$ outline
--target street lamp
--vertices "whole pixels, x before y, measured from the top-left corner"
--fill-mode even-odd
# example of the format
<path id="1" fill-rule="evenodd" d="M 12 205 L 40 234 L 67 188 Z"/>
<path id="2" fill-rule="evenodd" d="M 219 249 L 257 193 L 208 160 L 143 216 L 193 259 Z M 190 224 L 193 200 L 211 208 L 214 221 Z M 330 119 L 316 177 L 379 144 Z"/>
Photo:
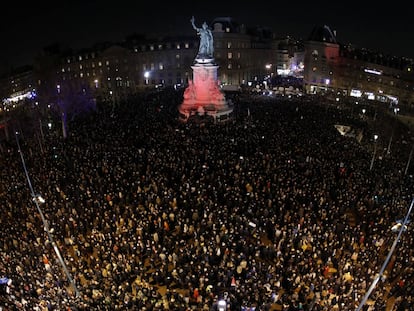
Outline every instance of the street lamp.
<path id="1" fill-rule="evenodd" d="M 376 154 L 377 144 L 378 135 L 375 134 L 374 137 L 374 149 L 370 165 L 370 170 L 372 170 Z"/>
<path id="2" fill-rule="evenodd" d="M 147 86 L 149 83 L 150 72 L 149 71 L 145 71 L 144 73 L 145 83 Z"/>

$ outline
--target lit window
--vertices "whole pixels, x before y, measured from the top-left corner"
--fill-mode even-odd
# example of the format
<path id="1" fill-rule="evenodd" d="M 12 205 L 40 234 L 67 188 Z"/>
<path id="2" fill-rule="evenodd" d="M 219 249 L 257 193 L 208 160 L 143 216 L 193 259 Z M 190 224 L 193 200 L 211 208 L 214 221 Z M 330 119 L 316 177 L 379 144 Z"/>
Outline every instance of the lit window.
<path id="1" fill-rule="evenodd" d="M 230 49 L 232 45 L 232 43 L 231 42 L 227 42 L 227 48 Z"/>
<path id="2" fill-rule="evenodd" d="M 152 45 L 150 45 L 150 50 L 153 51 L 154 50 L 154 46 Z"/>
<path id="3" fill-rule="evenodd" d="M 82 70 L 83 67 L 81 63 L 79 66 L 80 71 L 81 70 Z"/>
<path id="4" fill-rule="evenodd" d="M 80 73 L 79 77 L 80 76 L 81 79 L 83 77 L 83 73 Z"/>
<path id="5" fill-rule="evenodd" d="M 227 69 L 232 69 L 232 65 L 233 64 L 229 63 L 228 62 Z"/>
<path id="6" fill-rule="evenodd" d="M 82 56 L 79 56 L 79 61 L 82 61 Z"/>
<path id="7" fill-rule="evenodd" d="M 176 59 L 180 59 L 180 54 L 176 54 Z"/>
<path id="8" fill-rule="evenodd" d="M 100 67 L 102 66 L 102 62 L 99 61 L 98 64 L 99 68 Z"/>
<path id="9" fill-rule="evenodd" d="M 189 43 L 185 43 L 185 48 L 188 49 L 189 47 Z"/>
<path id="10" fill-rule="evenodd" d="M 180 47 L 181 49 L 180 44 L 176 44 L 176 49 L 180 49 Z"/>
<path id="11" fill-rule="evenodd" d="M 107 59 L 106 64 L 108 67 L 109 65 L 109 61 Z"/>
<path id="12" fill-rule="evenodd" d="M 159 44 L 158 46 L 158 50 L 162 50 L 163 48 L 162 44 Z"/>
<path id="13" fill-rule="evenodd" d="M 233 53 L 229 52 L 228 51 L 227 56 L 228 59 L 232 59 L 232 54 Z"/>
<path id="14" fill-rule="evenodd" d="M 162 63 L 159 63 L 159 67 L 158 65 L 159 69 L 159 70 L 163 70 L 164 68 Z"/>

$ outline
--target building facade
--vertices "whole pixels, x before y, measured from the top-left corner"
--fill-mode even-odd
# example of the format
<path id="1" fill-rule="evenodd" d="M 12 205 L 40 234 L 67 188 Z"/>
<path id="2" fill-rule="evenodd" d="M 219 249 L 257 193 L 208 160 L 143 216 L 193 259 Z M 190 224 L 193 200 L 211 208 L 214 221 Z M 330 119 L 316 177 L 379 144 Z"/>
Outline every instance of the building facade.
<path id="1" fill-rule="evenodd" d="M 357 49 L 350 46 L 339 44 L 336 40 L 335 34 L 327 25 L 315 27 L 305 44 L 304 67 L 304 87 L 307 93 L 329 93 L 382 102 L 390 105 L 402 107 L 407 111 L 414 109 L 414 83 L 413 60 L 401 57 L 396 57 L 375 52 L 364 49 Z"/>

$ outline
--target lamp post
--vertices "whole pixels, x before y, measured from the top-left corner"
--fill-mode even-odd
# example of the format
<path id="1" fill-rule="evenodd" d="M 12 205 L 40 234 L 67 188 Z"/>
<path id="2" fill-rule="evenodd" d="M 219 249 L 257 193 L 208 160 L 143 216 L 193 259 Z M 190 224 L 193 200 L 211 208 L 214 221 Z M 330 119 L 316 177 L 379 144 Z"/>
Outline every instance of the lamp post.
<path id="1" fill-rule="evenodd" d="M 271 71 L 272 67 L 272 63 L 271 65 L 270 63 L 265 65 L 267 75 L 266 76 L 264 80 L 264 82 L 266 89 L 268 89 L 271 82 L 272 73 Z"/>
<path id="2" fill-rule="evenodd" d="M 43 228 L 46 233 L 48 237 L 48 240 L 52 245 L 59 262 L 61 265 L 77 297 L 79 297 L 80 293 L 77 288 L 75 283 L 66 265 L 64 260 L 54 239 L 52 234 L 54 231 L 49 225 L 49 223 L 44 214 L 40 206 L 40 204 L 46 203 L 44 199 L 40 194 L 36 194 L 30 179 L 24 158 L 23 153 L 21 149 L 19 139 L 18 137 L 19 133 L 15 131 L 15 135 L 18 148 L 21 160 L 30 191 L 32 196 L 32 200 L 35 204 L 38 212 L 41 218 L 43 224 Z"/>
<path id="3" fill-rule="evenodd" d="M 145 71 L 144 74 L 145 81 L 145 85 L 148 85 L 149 83 L 150 72 L 149 71 Z"/>
<path id="4" fill-rule="evenodd" d="M 377 147 L 377 143 L 378 135 L 375 134 L 374 137 L 374 149 L 370 165 L 370 170 L 372 170 L 374 164 L 376 153 Z"/>
<path id="5" fill-rule="evenodd" d="M 379 281 L 382 279 L 385 270 L 394 252 L 403 232 L 407 230 L 407 223 L 408 225 L 410 215 L 413 208 L 414 203 L 414 199 L 413 198 L 410 205 L 407 213 L 403 221 L 397 230 L 398 234 L 394 241 L 388 254 L 379 272 L 374 279 L 371 285 L 368 289 L 360 304 L 357 309 L 357 311 L 361 311 L 369 297 Z"/>

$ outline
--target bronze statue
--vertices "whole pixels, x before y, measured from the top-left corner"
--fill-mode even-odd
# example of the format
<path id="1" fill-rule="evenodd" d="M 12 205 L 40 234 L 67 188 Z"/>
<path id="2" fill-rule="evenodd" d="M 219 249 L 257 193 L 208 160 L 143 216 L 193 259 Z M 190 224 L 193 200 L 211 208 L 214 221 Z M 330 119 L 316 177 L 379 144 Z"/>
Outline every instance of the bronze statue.
<path id="1" fill-rule="evenodd" d="M 195 19 L 193 15 L 190 21 L 193 27 L 197 32 L 197 33 L 200 37 L 199 51 L 196 58 L 200 59 L 213 58 L 213 53 L 214 49 L 213 44 L 213 35 L 206 22 L 204 22 L 200 28 L 195 25 Z"/>

